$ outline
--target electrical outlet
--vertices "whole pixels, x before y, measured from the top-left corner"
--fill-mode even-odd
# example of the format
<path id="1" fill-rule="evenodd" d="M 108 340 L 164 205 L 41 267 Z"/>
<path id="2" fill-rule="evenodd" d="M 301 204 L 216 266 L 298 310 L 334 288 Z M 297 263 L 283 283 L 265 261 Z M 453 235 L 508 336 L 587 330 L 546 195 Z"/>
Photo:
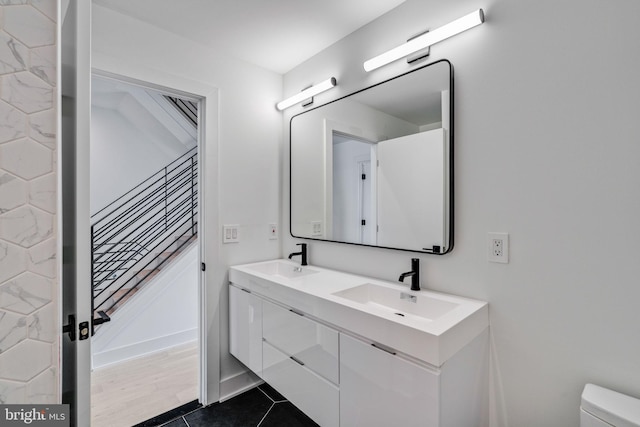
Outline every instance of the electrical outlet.
<path id="1" fill-rule="evenodd" d="M 223 225 L 223 243 L 234 243 L 239 242 L 239 225 Z"/>
<path id="2" fill-rule="evenodd" d="M 509 233 L 501 233 L 489 232 L 488 235 L 488 262 L 505 263 L 509 262 Z"/>
<path id="3" fill-rule="evenodd" d="M 269 231 L 269 239 L 272 240 L 276 240 L 278 239 L 277 224 L 275 223 L 270 223 L 269 226 L 268 233 Z"/>

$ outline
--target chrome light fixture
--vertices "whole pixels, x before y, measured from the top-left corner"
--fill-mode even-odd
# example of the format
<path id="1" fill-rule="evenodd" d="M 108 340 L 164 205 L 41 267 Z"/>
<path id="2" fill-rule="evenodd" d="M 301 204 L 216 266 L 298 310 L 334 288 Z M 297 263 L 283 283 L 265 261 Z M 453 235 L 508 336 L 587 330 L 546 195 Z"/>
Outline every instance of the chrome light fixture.
<path id="1" fill-rule="evenodd" d="M 436 43 L 481 24 L 484 22 L 484 14 L 482 9 L 477 10 L 434 30 L 428 32 L 411 40 L 406 43 L 364 62 L 364 69 L 368 72 L 424 49 Z"/>
<path id="2" fill-rule="evenodd" d="M 332 88 L 336 86 L 337 82 L 335 78 L 331 76 L 331 78 L 324 81 L 316 85 L 310 87 L 293 96 L 282 101 L 276 104 L 276 108 L 281 111 L 287 108 L 310 98 L 316 95 Z"/>

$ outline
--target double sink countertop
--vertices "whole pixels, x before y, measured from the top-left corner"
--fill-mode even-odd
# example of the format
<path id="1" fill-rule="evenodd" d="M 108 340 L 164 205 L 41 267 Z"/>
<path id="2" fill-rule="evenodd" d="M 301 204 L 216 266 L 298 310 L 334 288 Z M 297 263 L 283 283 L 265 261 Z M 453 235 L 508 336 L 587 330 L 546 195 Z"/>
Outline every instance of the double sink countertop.
<path id="1" fill-rule="evenodd" d="M 302 266 L 289 260 L 279 259 L 230 267 L 229 281 L 258 295 L 285 305 L 299 312 L 328 324 L 338 329 L 350 332 L 438 368 L 489 326 L 488 307 L 487 302 L 426 290 L 410 291 L 409 286 L 313 266 Z"/>

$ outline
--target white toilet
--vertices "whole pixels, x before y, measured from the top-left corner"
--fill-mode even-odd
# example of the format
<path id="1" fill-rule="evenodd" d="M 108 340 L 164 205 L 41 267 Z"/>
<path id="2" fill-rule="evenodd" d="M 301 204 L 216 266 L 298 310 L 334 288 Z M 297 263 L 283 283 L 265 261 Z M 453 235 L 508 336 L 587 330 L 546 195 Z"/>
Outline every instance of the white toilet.
<path id="1" fill-rule="evenodd" d="M 580 427 L 640 427 L 640 400 L 620 393 L 591 384 L 587 384 L 583 391 L 580 412 Z"/>

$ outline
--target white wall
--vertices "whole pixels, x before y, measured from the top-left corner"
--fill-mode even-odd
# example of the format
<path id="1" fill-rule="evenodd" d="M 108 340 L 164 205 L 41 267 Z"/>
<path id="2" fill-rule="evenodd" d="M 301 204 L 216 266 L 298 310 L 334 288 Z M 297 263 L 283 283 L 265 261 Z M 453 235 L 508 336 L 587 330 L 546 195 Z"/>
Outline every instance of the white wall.
<path id="1" fill-rule="evenodd" d="M 142 80 L 162 81 L 164 85 L 183 90 L 188 87 L 218 88 L 219 105 L 207 105 L 208 112 L 218 110 L 218 127 L 209 126 L 207 135 L 217 141 L 217 151 L 208 150 L 208 157 L 203 184 L 209 198 L 204 208 L 219 221 L 210 227 L 219 228 L 223 224 L 240 224 L 240 243 L 222 245 L 214 238 L 220 231 L 209 229 L 205 238 L 207 271 L 207 301 L 209 309 L 205 334 L 211 337 L 220 333 L 220 348 L 209 346 L 209 386 L 213 389 L 214 373 L 220 367 L 222 381 L 244 370 L 228 352 L 228 312 L 227 271 L 229 265 L 280 257 L 280 241 L 268 239 L 268 224 L 278 222 L 280 209 L 282 118 L 274 106 L 282 98 L 282 76 L 221 54 L 152 26 L 101 7 L 94 4 L 93 35 L 93 67 L 125 75 L 133 73 Z M 220 322 L 209 321 L 219 316 Z"/>
<path id="2" fill-rule="evenodd" d="M 92 340 L 93 368 L 98 368 L 196 340 L 198 324 L 198 245 L 194 244 L 168 265 L 149 283 L 136 293 L 119 309 L 111 317 L 111 321 L 101 326 Z"/>
<path id="3" fill-rule="evenodd" d="M 315 98 L 322 103 L 409 69 L 406 63 L 399 63 L 365 74 L 361 62 L 402 42 L 409 36 L 429 27 L 434 28 L 482 6 L 486 10 L 486 24 L 434 46 L 429 61 L 447 57 L 455 68 L 455 248 L 446 256 L 421 256 L 423 287 L 486 300 L 490 302 L 493 361 L 493 425 L 517 427 L 577 427 L 581 388 L 589 381 L 640 397 L 640 317 L 638 309 L 640 265 L 640 199 L 638 195 L 640 147 L 640 84 L 636 76 L 640 65 L 639 28 L 640 3 L 634 0 L 595 1 L 469 0 L 446 2 L 431 0 L 407 0 L 403 5 L 321 53 L 285 75 L 285 96 L 334 75 L 339 87 Z M 410 253 L 310 241 L 310 263 L 392 280 L 409 266 Z M 487 263 L 486 239 L 489 231 L 508 231 L 511 238 L 510 264 Z M 284 218 L 288 224 L 288 176 L 284 176 Z M 285 254 L 291 251 L 297 240 L 288 237 L 282 241 Z M 302 108 L 287 109 L 283 128 L 287 131 L 289 117 Z"/>
<path id="4" fill-rule="evenodd" d="M 91 213 L 94 214 L 170 163 L 191 148 L 181 144 L 168 136 L 151 138 L 116 110 L 92 106 L 91 118 Z"/>

